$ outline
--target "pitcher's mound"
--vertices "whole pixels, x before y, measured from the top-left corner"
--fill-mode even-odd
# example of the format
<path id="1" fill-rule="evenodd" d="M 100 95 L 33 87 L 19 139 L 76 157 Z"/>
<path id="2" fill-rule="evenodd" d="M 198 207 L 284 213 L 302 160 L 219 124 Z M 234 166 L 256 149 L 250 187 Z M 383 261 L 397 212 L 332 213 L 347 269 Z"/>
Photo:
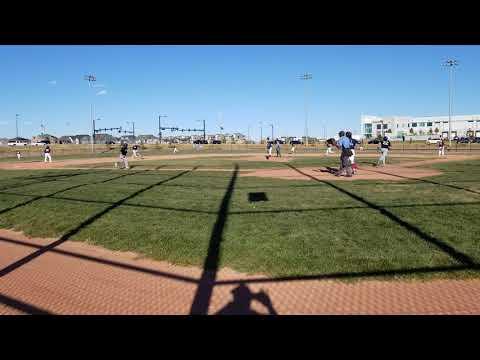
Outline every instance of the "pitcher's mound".
<path id="1" fill-rule="evenodd" d="M 241 173 L 240 176 L 251 176 L 282 179 L 293 180 L 311 180 L 311 176 L 318 179 L 331 181 L 332 180 L 348 181 L 359 180 L 404 180 L 441 175 L 440 171 L 433 169 L 427 169 L 409 168 L 393 165 L 389 165 L 384 167 L 375 167 L 369 168 L 361 167 L 355 175 L 351 177 L 342 176 L 338 177 L 333 174 L 333 169 L 329 168 L 298 168 L 302 173 L 291 168 L 279 169 L 260 169 L 249 172 Z"/>

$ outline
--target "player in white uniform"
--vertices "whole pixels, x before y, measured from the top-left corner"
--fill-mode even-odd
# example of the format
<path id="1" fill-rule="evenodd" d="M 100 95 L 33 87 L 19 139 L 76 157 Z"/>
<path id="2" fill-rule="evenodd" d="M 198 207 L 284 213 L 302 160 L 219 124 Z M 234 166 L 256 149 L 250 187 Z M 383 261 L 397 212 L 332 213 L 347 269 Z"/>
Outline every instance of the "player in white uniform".
<path id="1" fill-rule="evenodd" d="M 445 154 L 445 139 L 442 137 L 439 142 L 438 145 L 438 155 L 440 156 L 444 156 Z"/>
<path id="2" fill-rule="evenodd" d="M 135 144 L 132 146 L 133 158 L 136 158 L 141 157 L 141 154 L 139 153 L 138 146 L 139 145 Z"/>
<path id="3" fill-rule="evenodd" d="M 50 147 L 47 145 L 44 150 L 44 162 L 47 162 L 47 158 L 50 163 L 52 162 L 51 151 Z"/>

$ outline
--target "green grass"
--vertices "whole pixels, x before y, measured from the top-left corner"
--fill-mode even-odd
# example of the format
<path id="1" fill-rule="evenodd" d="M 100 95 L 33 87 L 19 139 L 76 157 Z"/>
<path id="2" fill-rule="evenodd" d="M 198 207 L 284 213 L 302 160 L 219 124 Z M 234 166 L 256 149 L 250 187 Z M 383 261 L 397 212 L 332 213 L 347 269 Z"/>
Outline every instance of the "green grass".
<path id="1" fill-rule="evenodd" d="M 421 181 L 402 180 L 398 182 L 378 181 L 331 182 L 337 189 L 325 183 L 245 177 L 237 177 L 222 234 L 220 264 L 246 273 L 262 273 L 274 276 L 317 275 L 355 273 L 455 266 L 461 263 L 427 239 L 444 244 L 480 262 L 480 248 L 477 235 L 480 231 L 480 160 L 431 165 L 443 171 L 443 175 Z M 180 264 L 202 266 L 204 261 L 222 200 L 232 176 L 232 172 L 190 172 L 166 182 L 182 171 L 140 171 L 134 170 L 76 170 L 0 171 L 0 227 L 21 230 L 28 235 L 46 237 L 61 236 L 115 203 L 112 209 L 75 233 L 71 240 L 84 241 L 116 250 L 135 251 L 152 258 Z M 233 160 L 219 159 L 174 160 L 171 166 L 186 167 L 195 165 L 232 167 Z M 405 275 L 401 278 L 460 277 L 479 276 L 479 271 L 468 271 Z M 295 166 L 336 164 L 338 159 L 333 158 L 298 158 L 289 163 Z M 286 167 L 283 163 L 237 161 L 241 169 L 266 166 Z M 268 202 L 248 203 L 249 192 L 266 192 Z M 127 199 L 133 194 L 161 181 L 167 181 Z M 28 205 L 19 205 L 33 199 Z"/>

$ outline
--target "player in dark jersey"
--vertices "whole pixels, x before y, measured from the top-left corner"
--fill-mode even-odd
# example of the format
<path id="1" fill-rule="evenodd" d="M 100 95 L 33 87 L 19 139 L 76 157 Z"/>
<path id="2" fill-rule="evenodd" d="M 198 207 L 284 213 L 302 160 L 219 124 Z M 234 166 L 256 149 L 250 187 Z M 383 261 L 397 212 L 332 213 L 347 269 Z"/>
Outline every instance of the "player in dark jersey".
<path id="1" fill-rule="evenodd" d="M 47 162 L 47 158 L 49 162 L 52 162 L 51 151 L 50 147 L 47 145 L 44 150 L 44 162 Z"/>
<path id="2" fill-rule="evenodd" d="M 127 143 L 123 143 L 121 146 L 120 151 L 119 162 L 124 165 L 123 166 L 124 169 L 129 169 L 127 156 L 128 152 L 128 145 Z M 118 162 L 116 162 L 114 167 L 118 167 Z"/>
<path id="3" fill-rule="evenodd" d="M 391 143 L 388 138 L 388 137 L 385 136 L 381 142 L 379 144 L 379 150 L 381 154 L 379 160 L 378 158 L 377 166 L 380 166 L 381 163 L 383 167 L 385 164 L 386 158 L 391 147 Z"/>

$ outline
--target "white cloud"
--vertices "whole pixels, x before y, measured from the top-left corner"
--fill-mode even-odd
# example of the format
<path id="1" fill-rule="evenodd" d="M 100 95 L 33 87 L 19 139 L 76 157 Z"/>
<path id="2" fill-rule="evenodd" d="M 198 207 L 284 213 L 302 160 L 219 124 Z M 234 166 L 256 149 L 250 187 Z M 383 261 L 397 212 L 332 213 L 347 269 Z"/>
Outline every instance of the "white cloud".
<path id="1" fill-rule="evenodd" d="M 106 95 L 107 94 L 107 90 L 103 90 L 99 91 L 96 95 Z"/>
<path id="2" fill-rule="evenodd" d="M 56 80 L 52 80 L 48 82 L 48 84 L 53 85 L 55 86 L 57 83 L 57 81 Z"/>

